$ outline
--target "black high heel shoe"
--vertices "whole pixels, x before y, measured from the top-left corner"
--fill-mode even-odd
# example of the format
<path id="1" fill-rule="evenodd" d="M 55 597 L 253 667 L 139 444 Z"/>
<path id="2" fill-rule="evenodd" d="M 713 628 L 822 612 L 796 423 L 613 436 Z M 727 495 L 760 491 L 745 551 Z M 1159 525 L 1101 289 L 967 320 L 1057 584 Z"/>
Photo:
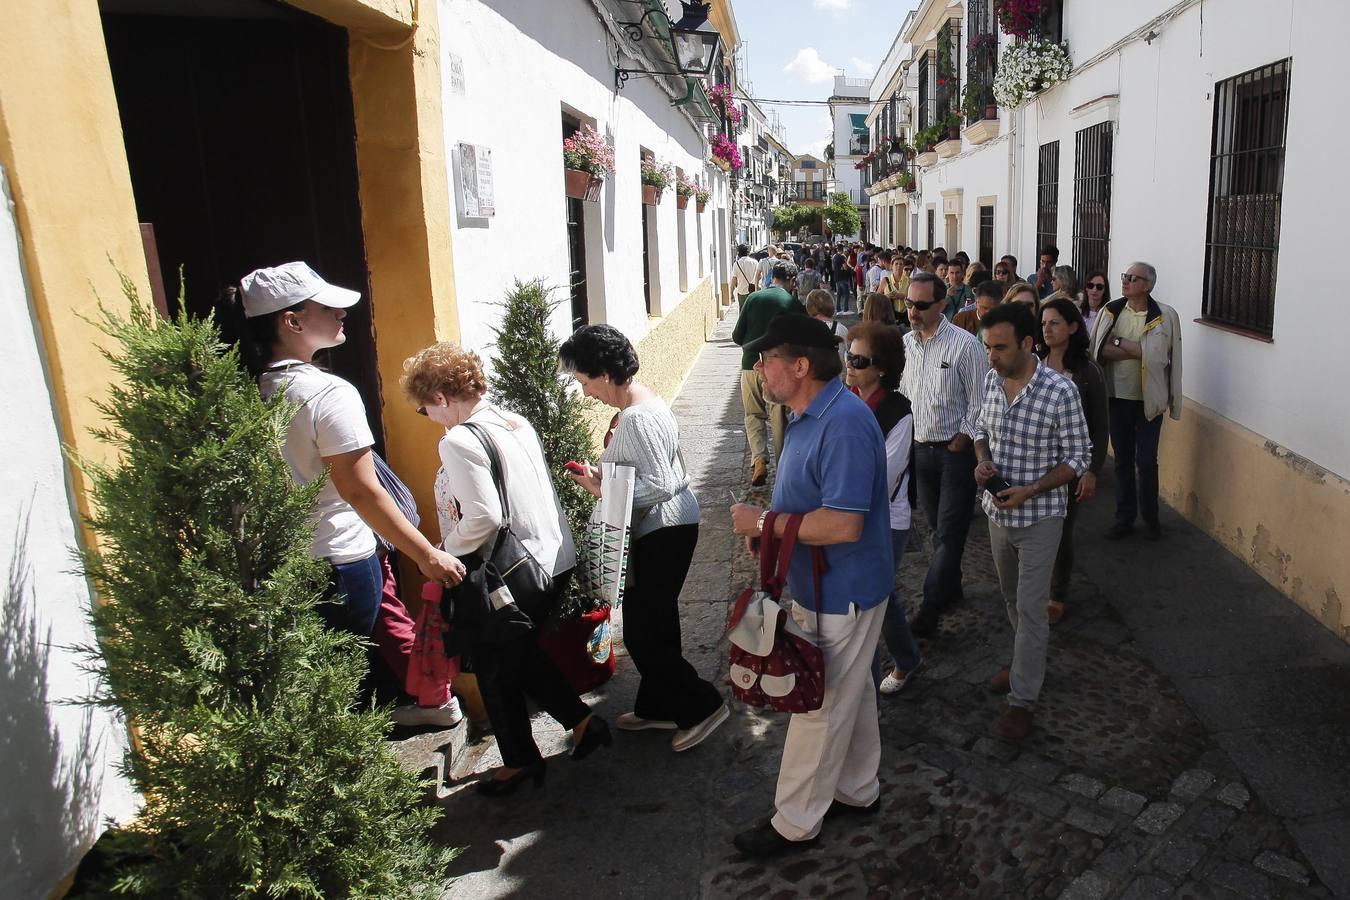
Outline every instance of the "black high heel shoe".
<path id="1" fill-rule="evenodd" d="M 572 760 L 582 760 L 592 753 L 601 746 L 610 747 L 613 743 L 613 737 L 607 722 L 597 715 L 592 714 L 590 720 L 571 754 Z"/>
<path id="2" fill-rule="evenodd" d="M 478 793 L 487 796 L 505 796 L 511 794 L 525 781 L 532 779 L 536 789 L 543 785 L 546 774 L 546 763 L 543 759 L 534 764 L 520 769 L 517 773 L 506 779 L 497 779 L 493 777 L 489 777 L 478 782 L 475 788 Z"/>

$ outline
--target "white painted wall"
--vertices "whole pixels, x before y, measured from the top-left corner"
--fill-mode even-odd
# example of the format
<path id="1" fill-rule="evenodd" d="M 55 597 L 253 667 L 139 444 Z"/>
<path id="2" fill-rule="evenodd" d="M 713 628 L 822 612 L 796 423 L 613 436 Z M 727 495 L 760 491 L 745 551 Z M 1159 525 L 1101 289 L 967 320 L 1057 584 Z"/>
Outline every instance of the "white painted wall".
<path id="1" fill-rule="evenodd" d="M 686 260 L 684 281 L 692 288 L 697 285 L 695 246 L 705 254 L 704 271 L 712 271 L 716 214 L 728 206 L 725 175 L 704 161 L 704 138 L 652 80 L 635 77 L 616 95 L 608 34 L 587 0 L 562 0 L 545 15 L 529 0 L 438 0 L 442 30 L 446 142 L 449 152 L 461 141 L 492 149 L 496 214 L 491 220 L 462 218 L 454 153 L 449 158 L 456 291 L 464 346 L 484 352 L 492 342 L 490 326 L 501 318 L 497 305 L 517 279 L 543 278 L 559 299 L 567 298 L 568 260 L 561 146 L 564 107 L 614 141 L 617 171 L 606 181 L 600 201 L 586 204 L 590 321 L 616 325 L 636 344 L 653 326 L 643 301 L 640 153 L 643 148 L 715 188 L 701 224 L 692 201 L 686 211 L 677 210 L 674 187 L 667 188 L 660 204 L 652 209 L 653 316 L 665 315 L 681 298 L 679 219 L 684 221 Z M 450 53 L 463 59 L 465 93 L 457 94 L 450 83 Z M 570 332 L 566 303 L 555 314 L 555 334 Z"/>
<path id="2" fill-rule="evenodd" d="M 924 170 L 919 180 L 924 205 L 932 203 L 937 205 L 936 246 L 944 246 L 950 255 L 963 249 L 971 259 L 978 259 L 978 197 L 997 196 L 995 215 L 994 259 L 1007 253 L 1009 244 L 1005 202 L 1009 180 L 1008 161 L 1009 140 L 1005 133 L 987 143 L 972 148 L 967 142 L 963 153 Z M 943 191 L 961 188 L 960 242 L 958 247 L 951 246 L 946 237 L 946 224 L 943 217 Z M 926 244 L 926 219 L 920 242 L 912 244 L 923 249 Z"/>
<path id="3" fill-rule="evenodd" d="M 1343 477 L 1350 477 L 1350 442 L 1345 441 L 1345 422 L 1350 420 L 1350 398 L 1341 390 L 1305 390 L 1308 385 L 1340 383 L 1337 358 L 1327 342 L 1328 311 L 1339 308 L 1340 300 L 1327 293 L 1324 265 L 1342 255 L 1345 229 L 1338 215 L 1350 202 L 1342 161 L 1350 150 L 1350 132 L 1337 123 L 1333 95 L 1341 75 L 1339 37 L 1350 24 L 1350 9 L 1334 0 L 1232 0 L 1223 4 L 1205 4 L 1202 34 L 1199 6 L 1193 6 L 1162 27 L 1152 45 L 1137 41 L 1047 93 L 1018 114 L 1025 163 L 1020 164 L 1019 259 L 1030 261 L 1035 230 L 1035 149 L 1047 140 L 1061 140 L 1059 247 L 1067 255 L 1072 245 L 1073 134 L 1109 115 L 1108 110 L 1071 120 L 1069 111 L 1107 93 L 1121 96 L 1114 148 L 1110 272 L 1116 274 L 1138 258 L 1158 267 L 1157 298 L 1178 308 L 1185 337 L 1185 395 Z M 1293 58 L 1273 344 L 1192 323 L 1201 314 L 1214 82 L 1287 57 Z M 1103 15 L 1118 15 L 1114 4 L 1098 2 Z M 1129 11 L 1131 21 L 1149 18 L 1142 9 Z M 1066 34 L 1077 60 L 1078 36 Z"/>
<path id="4" fill-rule="evenodd" d="M 6 577 L 0 609 L 0 770 L 6 773 L 5 797 L 0 812 L 0 897 L 44 897 L 74 866 L 110 818 L 122 822 L 136 810 L 137 798 L 112 766 L 126 747 L 125 727 L 110 714 L 64 704 L 91 696 L 94 685 L 70 647 L 94 640 L 86 617 L 92 595 L 87 581 L 71 573 L 77 533 L 53 401 L 45 373 L 43 350 L 22 267 L 18 233 L 6 174 L 0 170 L 0 327 L 7 336 L 4 391 L 0 393 L 0 420 L 11 424 L 0 431 L 0 519 L 6 530 L 0 542 L 0 569 Z"/>

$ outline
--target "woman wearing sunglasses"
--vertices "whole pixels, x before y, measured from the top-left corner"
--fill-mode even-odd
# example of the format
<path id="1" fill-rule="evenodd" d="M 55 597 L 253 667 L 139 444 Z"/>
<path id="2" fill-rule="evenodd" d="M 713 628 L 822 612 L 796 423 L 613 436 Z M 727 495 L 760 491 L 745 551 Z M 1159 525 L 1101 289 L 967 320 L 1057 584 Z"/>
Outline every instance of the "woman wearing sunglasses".
<path id="1" fill-rule="evenodd" d="M 1079 305 L 1085 324 L 1085 332 L 1087 336 L 1091 336 L 1101 309 L 1111 301 L 1109 282 L 1103 270 L 1095 270 L 1088 275 L 1084 285 L 1083 298 Z"/>
<path id="2" fill-rule="evenodd" d="M 846 381 L 852 391 L 864 400 L 873 411 L 885 437 L 887 480 L 890 502 L 890 525 L 895 564 L 899 568 L 911 522 L 912 508 L 910 467 L 913 437 L 913 418 L 908 400 L 897 390 L 904 367 L 904 340 L 897 328 L 875 323 L 861 323 L 848 331 L 849 346 L 846 358 Z M 880 654 L 878 650 L 874 671 L 883 695 L 900 692 L 922 665 L 920 650 L 911 632 L 902 600 L 893 591 L 888 598 L 882 626 L 882 636 L 893 662 L 891 672 L 880 680 Z"/>

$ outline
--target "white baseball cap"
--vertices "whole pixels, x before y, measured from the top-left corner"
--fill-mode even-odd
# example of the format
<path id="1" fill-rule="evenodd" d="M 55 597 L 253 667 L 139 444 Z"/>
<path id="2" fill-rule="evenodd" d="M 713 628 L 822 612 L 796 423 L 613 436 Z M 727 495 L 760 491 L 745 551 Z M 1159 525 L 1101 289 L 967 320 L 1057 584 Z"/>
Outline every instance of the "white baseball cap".
<path id="1" fill-rule="evenodd" d="M 351 307 L 359 301 L 361 296 L 359 292 L 335 286 L 325 282 L 307 263 L 296 261 L 273 267 L 258 269 L 240 279 L 245 318 L 253 318 L 287 309 L 305 300 L 312 300 L 328 307 L 339 308 Z"/>

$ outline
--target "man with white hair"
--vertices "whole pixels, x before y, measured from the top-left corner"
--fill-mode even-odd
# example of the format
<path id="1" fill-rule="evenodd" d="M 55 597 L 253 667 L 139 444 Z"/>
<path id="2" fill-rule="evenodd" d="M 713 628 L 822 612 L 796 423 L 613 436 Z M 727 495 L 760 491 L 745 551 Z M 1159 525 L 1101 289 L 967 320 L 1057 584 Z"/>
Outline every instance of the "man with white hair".
<path id="1" fill-rule="evenodd" d="M 1179 421 L 1182 402 L 1182 349 L 1179 317 L 1173 308 L 1155 301 L 1151 293 L 1157 282 L 1156 268 L 1145 262 L 1134 262 L 1122 275 L 1122 297 L 1103 307 L 1093 328 L 1092 353 L 1104 367 L 1110 407 L 1110 440 L 1115 457 L 1116 497 L 1116 520 L 1105 536 L 1111 540 L 1130 535 L 1137 515 L 1141 516 L 1151 540 L 1161 538 L 1158 508 L 1158 449 L 1164 412 Z"/>

